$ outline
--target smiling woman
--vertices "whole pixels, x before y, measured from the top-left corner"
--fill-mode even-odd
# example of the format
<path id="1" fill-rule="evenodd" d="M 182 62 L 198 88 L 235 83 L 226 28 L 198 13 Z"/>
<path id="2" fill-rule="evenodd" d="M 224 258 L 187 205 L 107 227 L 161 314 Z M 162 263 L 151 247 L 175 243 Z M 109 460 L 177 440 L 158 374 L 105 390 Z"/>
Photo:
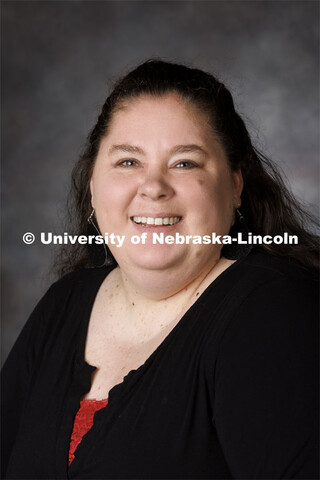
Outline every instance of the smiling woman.
<path id="1" fill-rule="evenodd" d="M 89 244 L 65 251 L 58 264 L 64 276 L 51 287 L 32 314 L 5 364 L 3 375 L 3 478 L 38 479 L 48 478 L 126 479 L 317 478 L 317 280 L 318 258 L 316 237 L 304 229 L 302 218 L 311 218 L 290 195 L 272 164 L 254 149 L 243 121 L 236 112 L 229 91 L 209 73 L 157 60 L 142 64 L 118 82 L 106 102 L 73 173 L 74 208 L 71 212 L 75 235 L 89 235 L 124 239 L 120 247 L 110 240 L 107 245 Z M 181 241 L 178 239 L 233 237 L 240 233 L 246 238 L 289 234 L 299 236 L 299 245 L 270 244 L 252 248 L 251 244 Z"/>
<path id="2" fill-rule="evenodd" d="M 148 296 L 160 299 L 170 297 L 173 291 L 181 291 L 201 274 L 206 275 L 220 259 L 220 247 L 212 244 L 206 248 L 186 244 L 162 245 L 152 243 L 151 234 L 144 244 L 135 245 L 129 240 L 133 235 L 154 232 L 167 234 L 177 232 L 183 235 L 202 235 L 218 232 L 223 235 L 229 232 L 233 219 L 235 208 L 241 205 L 242 176 L 240 170 L 231 171 L 222 147 L 212 134 L 206 115 L 184 101 L 179 95 L 173 93 L 157 98 L 145 95 L 131 101 L 116 112 L 110 125 L 108 135 L 103 138 L 95 161 L 91 182 L 92 206 L 95 210 L 97 221 L 102 232 L 115 232 L 125 236 L 126 240 L 123 248 L 116 254 L 119 267 L 126 266 L 126 276 L 135 285 L 139 279 L 139 290 Z M 116 251 L 110 248 L 114 257 Z"/>

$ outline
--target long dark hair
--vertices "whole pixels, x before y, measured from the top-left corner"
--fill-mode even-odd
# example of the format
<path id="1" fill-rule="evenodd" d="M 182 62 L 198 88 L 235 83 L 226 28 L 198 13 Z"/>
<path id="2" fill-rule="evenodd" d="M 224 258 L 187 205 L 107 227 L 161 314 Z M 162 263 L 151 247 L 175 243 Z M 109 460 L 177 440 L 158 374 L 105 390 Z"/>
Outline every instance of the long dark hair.
<path id="1" fill-rule="evenodd" d="M 308 270 L 315 270 L 319 267 L 318 238 L 307 230 L 307 225 L 313 225 L 316 220 L 298 202 L 287 188 L 273 163 L 257 150 L 253 145 L 244 122 L 235 109 L 231 93 L 219 80 L 212 75 L 201 70 L 158 60 L 149 60 L 137 67 L 117 82 L 112 92 L 105 101 L 97 122 L 89 135 L 85 149 L 75 166 L 72 175 L 72 186 L 68 206 L 68 231 L 78 235 L 87 233 L 88 224 L 87 220 L 92 210 L 89 184 L 101 140 L 106 135 L 113 115 L 123 102 L 145 95 L 158 97 L 170 92 L 175 92 L 209 116 L 213 133 L 223 147 L 231 169 L 236 170 L 241 169 L 244 182 L 241 211 L 247 222 L 249 229 L 253 234 L 266 235 L 283 235 L 285 231 L 290 235 L 298 235 L 299 245 L 279 244 L 262 245 L 264 249 L 275 255 L 288 257 Z M 73 245 L 64 247 L 56 261 L 56 270 L 61 274 L 81 268 L 92 266 L 86 245 Z M 109 251 L 108 252 L 109 263 L 116 262 Z"/>

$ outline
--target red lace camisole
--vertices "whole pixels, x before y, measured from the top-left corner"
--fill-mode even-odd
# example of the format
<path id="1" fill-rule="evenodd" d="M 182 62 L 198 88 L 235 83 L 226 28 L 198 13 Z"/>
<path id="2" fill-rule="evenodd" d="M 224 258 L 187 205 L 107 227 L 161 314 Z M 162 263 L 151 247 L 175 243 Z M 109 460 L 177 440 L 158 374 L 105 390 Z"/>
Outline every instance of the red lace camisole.
<path id="1" fill-rule="evenodd" d="M 95 412 L 101 409 L 107 405 L 109 399 L 103 400 L 85 399 L 80 402 L 80 407 L 75 417 L 74 422 L 73 431 L 70 439 L 69 456 L 69 467 L 74 458 L 74 453 L 77 447 L 81 441 L 84 435 L 89 431 L 93 424 L 93 419 Z"/>

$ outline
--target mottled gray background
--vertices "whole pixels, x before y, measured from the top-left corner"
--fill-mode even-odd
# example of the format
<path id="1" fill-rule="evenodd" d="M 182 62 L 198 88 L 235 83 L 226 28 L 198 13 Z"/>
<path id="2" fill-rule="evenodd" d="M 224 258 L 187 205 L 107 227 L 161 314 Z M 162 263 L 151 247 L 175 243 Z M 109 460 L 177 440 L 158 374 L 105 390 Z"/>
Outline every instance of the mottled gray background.
<path id="1" fill-rule="evenodd" d="M 70 171 L 84 143 L 85 138 L 97 115 L 111 81 L 151 55 L 188 63 L 216 73 L 233 91 L 238 109 L 246 119 L 256 143 L 284 169 L 296 195 L 314 208 L 317 202 L 318 188 L 319 119 L 318 58 L 319 7 L 316 1 L 227 1 L 2 1 L 2 314 L 2 359 L 6 356 L 23 324 L 51 281 L 47 271 L 57 247 L 49 247 L 36 242 L 29 247 L 22 242 L 23 233 L 30 231 L 38 235 L 41 231 L 62 233 L 61 216 L 69 184 Z"/>

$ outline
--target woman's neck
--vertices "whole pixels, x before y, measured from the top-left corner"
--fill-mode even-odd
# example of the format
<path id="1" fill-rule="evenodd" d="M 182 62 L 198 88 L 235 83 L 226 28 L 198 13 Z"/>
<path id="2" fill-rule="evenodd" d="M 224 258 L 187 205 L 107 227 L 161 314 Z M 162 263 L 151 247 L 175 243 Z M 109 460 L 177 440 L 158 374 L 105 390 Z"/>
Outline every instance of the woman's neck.
<path id="1" fill-rule="evenodd" d="M 149 317 L 168 316 L 169 311 L 171 318 L 184 313 L 197 299 L 210 284 L 225 270 L 235 262 L 222 257 L 206 267 L 198 275 L 186 284 L 179 284 L 178 279 L 167 272 L 163 282 L 160 274 L 155 273 L 146 275 L 137 282 L 133 282 L 131 278 L 138 278 L 129 274 L 129 276 L 123 269 L 117 268 L 117 274 L 122 298 L 127 310 L 130 312 L 130 318 L 143 315 L 147 312 Z M 170 289 L 171 283 L 173 287 Z"/>

